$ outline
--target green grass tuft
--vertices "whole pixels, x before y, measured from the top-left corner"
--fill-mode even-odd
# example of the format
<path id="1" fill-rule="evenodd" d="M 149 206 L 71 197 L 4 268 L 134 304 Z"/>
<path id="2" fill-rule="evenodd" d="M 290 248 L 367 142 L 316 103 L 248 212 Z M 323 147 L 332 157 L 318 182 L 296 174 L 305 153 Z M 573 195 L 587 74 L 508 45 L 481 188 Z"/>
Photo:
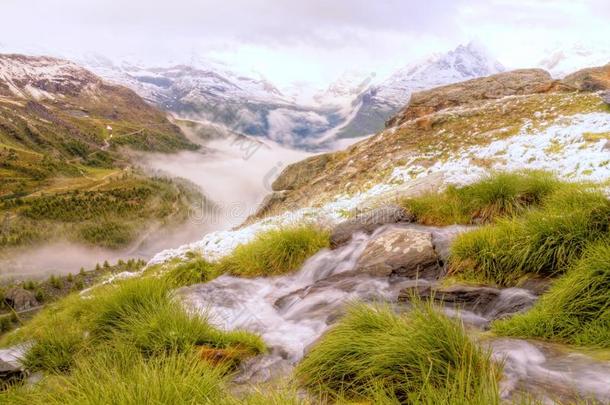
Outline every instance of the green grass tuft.
<path id="1" fill-rule="evenodd" d="M 164 280 L 172 286 L 178 287 L 207 282 L 215 278 L 220 275 L 218 267 L 216 264 L 208 262 L 199 255 L 195 254 L 189 254 L 186 260 L 181 260 L 176 263 L 170 263 L 171 268 L 166 272 L 163 275 Z"/>
<path id="2" fill-rule="evenodd" d="M 459 236 L 452 245 L 451 254 L 451 273 L 475 280 L 503 285 L 514 285 L 520 278 L 529 273 L 533 273 L 543 276 L 553 276 L 564 272 L 573 261 L 579 258 L 585 247 L 590 243 L 606 236 L 610 227 L 610 201 L 600 192 L 577 186 L 557 191 L 544 200 L 541 208 L 525 212 L 521 217 L 500 220 L 496 223 Z"/>
<path id="3" fill-rule="evenodd" d="M 540 338 L 572 344 L 606 348 L 610 348 L 610 240 L 606 239 L 591 246 L 586 250 L 582 257 L 564 276 L 557 280 L 551 288 L 530 311 L 505 320 L 496 321 L 493 325 L 493 330 L 499 334 L 512 336 Z"/>
<path id="4" fill-rule="evenodd" d="M 405 315 L 396 315 L 387 307 L 369 307 L 362 304 L 354 305 L 343 319 L 325 335 L 299 365 L 296 372 L 299 380 L 311 391 L 334 398 L 347 398 L 357 400 L 384 400 L 376 403 L 391 403 L 395 400 L 404 403 L 494 404 L 499 402 L 496 384 L 500 369 L 491 361 L 489 353 L 479 348 L 468 336 L 459 322 L 448 318 L 434 309 L 431 304 L 417 303 L 412 311 Z"/>
<path id="5" fill-rule="evenodd" d="M 310 225 L 299 226 L 269 231 L 261 234 L 248 244 L 238 246 L 232 254 L 220 260 L 218 267 L 219 273 L 227 273 L 238 276 L 249 277 L 281 275 L 297 270 L 307 259 L 321 249 L 329 246 L 329 232 Z"/>
<path id="6" fill-rule="evenodd" d="M 44 371 L 56 373 L 61 373 L 69 371 L 73 365 L 75 356 L 83 347 L 84 337 L 82 331 L 77 329 L 56 331 L 54 334 L 41 334 L 34 342 L 32 346 L 26 353 L 23 364 L 27 370 L 34 371 Z"/>
<path id="7" fill-rule="evenodd" d="M 569 186 L 562 183 L 549 173 L 538 171 L 525 171 L 527 172 L 505 173 L 501 172 L 493 174 L 476 183 L 462 187 L 449 186 L 443 193 L 430 193 L 419 197 L 403 199 L 401 203 L 408 211 L 414 214 L 418 222 L 429 225 L 471 224 L 472 223 L 489 222 L 498 217 L 514 216 L 523 213 L 527 208 L 540 205 L 545 197 L 558 190 Z"/>
<path id="8" fill-rule="evenodd" d="M 72 374 L 47 378 L 33 387 L 17 387 L 0 395 L 0 401 L 17 404 L 77 404 L 81 405 L 108 404 L 134 405 L 149 404 L 226 404 L 228 399 L 224 389 L 223 367 L 214 367 L 198 358 L 196 353 L 167 354 L 148 359 L 125 345 L 103 346 L 94 353 L 78 358 Z"/>
<path id="9" fill-rule="evenodd" d="M 91 351 L 108 344 L 124 344 L 141 354 L 151 358 L 170 353 L 180 353 L 189 351 L 196 347 L 204 347 L 210 349 L 237 349 L 239 356 L 229 360 L 234 364 L 247 357 L 263 352 L 266 348 L 259 337 L 243 331 L 224 332 L 210 325 L 206 319 L 188 314 L 181 304 L 170 296 L 168 284 L 154 277 L 127 280 L 120 283 L 96 288 L 90 297 L 81 298 L 77 295 L 72 295 L 49 306 L 23 327 L 3 339 L 3 344 L 13 344 L 26 341 L 34 341 L 33 346 L 26 352 L 26 364 L 33 370 L 43 370 L 56 373 L 69 372 L 80 352 Z"/>

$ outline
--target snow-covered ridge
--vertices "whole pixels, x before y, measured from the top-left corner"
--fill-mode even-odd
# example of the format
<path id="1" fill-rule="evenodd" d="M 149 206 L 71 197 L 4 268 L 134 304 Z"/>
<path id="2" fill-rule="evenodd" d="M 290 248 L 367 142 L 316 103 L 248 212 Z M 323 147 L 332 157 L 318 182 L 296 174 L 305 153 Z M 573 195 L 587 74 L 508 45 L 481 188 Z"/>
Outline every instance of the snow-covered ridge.
<path id="1" fill-rule="evenodd" d="M 49 57 L 34 57 L 10 54 L 0 55 L 0 93 L 4 85 L 8 90 L 8 95 L 27 98 L 31 97 L 37 99 L 46 98 L 51 99 L 65 95 L 78 93 L 87 87 L 98 83 L 99 79 L 89 71 L 70 61 Z"/>
<path id="2" fill-rule="evenodd" d="M 399 70 L 383 82 L 376 88 L 375 97 L 379 102 L 398 107 L 404 106 L 408 101 L 412 92 L 444 85 L 503 72 L 505 68 L 490 55 L 489 51 L 474 41 L 465 46 L 461 45 L 445 54 L 435 54 L 423 61 L 411 64 Z"/>
<path id="3" fill-rule="evenodd" d="M 590 181 L 602 183 L 610 181 L 610 113 L 596 112 L 559 118 L 541 132 L 533 131 L 528 122 L 523 126 L 519 134 L 505 139 L 494 141 L 484 146 L 475 146 L 461 149 L 430 167 L 411 165 L 408 161 L 404 166 L 396 167 L 387 180 L 353 196 L 337 195 L 334 200 L 318 208 L 307 207 L 265 219 L 237 230 L 213 232 L 204 236 L 202 240 L 171 250 L 160 252 L 148 264 L 158 264 L 175 257 L 180 257 L 189 251 L 197 251 L 210 260 L 215 260 L 230 253 L 237 245 L 249 242 L 260 232 L 303 221 L 311 221 L 331 225 L 344 220 L 344 213 L 363 207 L 380 198 L 387 202 L 393 196 L 407 194 L 421 184 L 427 182 L 439 182 L 441 187 L 449 184 L 464 185 L 474 182 L 492 170 L 502 170 L 509 171 L 529 169 L 539 169 L 549 171 L 568 181 Z M 491 163 L 485 167 L 476 164 L 481 159 Z"/>

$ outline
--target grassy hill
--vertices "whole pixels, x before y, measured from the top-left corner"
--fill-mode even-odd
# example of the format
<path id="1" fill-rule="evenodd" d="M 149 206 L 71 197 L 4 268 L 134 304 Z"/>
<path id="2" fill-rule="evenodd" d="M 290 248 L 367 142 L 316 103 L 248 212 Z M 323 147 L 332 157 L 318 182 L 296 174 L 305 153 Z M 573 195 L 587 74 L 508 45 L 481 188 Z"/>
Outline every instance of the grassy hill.
<path id="1" fill-rule="evenodd" d="M 53 58 L 0 55 L 0 219 L 0 249 L 25 245 L 58 237 L 104 247 L 115 248 L 124 246 L 136 239 L 138 232 L 151 223 L 163 223 L 184 219 L 189 203 L 198 194 L 184 184 L 147 176 L 132 167 L 129 150 L 171 153 L 197 149 L 164 114 L 146 103 L 130 89 L 105 83 L 92 73 L 69 62 Z"/>

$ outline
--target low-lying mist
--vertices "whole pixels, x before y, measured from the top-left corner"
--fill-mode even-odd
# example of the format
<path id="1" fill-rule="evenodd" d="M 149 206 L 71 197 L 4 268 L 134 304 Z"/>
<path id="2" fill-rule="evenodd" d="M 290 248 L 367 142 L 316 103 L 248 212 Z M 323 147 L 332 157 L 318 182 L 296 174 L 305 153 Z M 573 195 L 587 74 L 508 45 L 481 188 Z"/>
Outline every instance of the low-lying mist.
<path id="1" fill-rule="evenodd" d="M 268 141 L 264 142 L 248 138 L 238 140 L 216 140 L 206 143 L 204 151 L 176 153 L 171 155 L 163 154 L 148 154 L 142 157 L 140 163 L 149 170 L 159 171 L 172 177 L 183 177 L 200 187 L 203 194 L 218 206 L 220 219 L 214 225 L 216 229 L 223 229 L 238 225 L 250 215 L 254 213 L 259 203 L 271 190 L 271 183 L 288 164 L 306 158 L 310 153 L 288 149 Z"/>
<path id="2" fill-rule="evenodd" d="M 169 248 L 179 246 L 199 238 L 204 234 L 215 229 L 213 224 L 190 220 L 175 227 L 161 227 L 153 225 L 141 235 L 138 241 L 128 248 L 116 250 L 86 246 L 64 241 L 43 244 L 32 248 L 12 250 L 4 253 L 0 260 L 0 279 L 30 279 L 43 278 L 51 274 L 60 274 L 77 273 L 81 267 L 91 271 L 97 263 L 102 264 L 105 260 L 112 264 L 121 259 L 127 260 L 131 258 L 147 260 L 160 251 Z"/>
<path id="3" fill-rule="evenodd" d="M 271 190 L 271 183 L 288 164 L 306 158 L 309 153 L 287 149 L 274 143 L 243 137 L 207 141 L 201 151 L 172 154 L 141 154 L 137 156 L 137 163 L 152 174 L 184 178 L 195 184 L 212 204 L 205 200 L 193 207 L 186 222 L 165 227 L 151 225 L 130 248 L 119 250 L 93 248 L 67 242 L 57 242 L 38 246 L 34 248 L 17 250 L 0 258 L 0 278 L 41 278 L 53 274 L 77 273 L 80 268 L 90 269 L 105 261 L 113 263 L 120 259 L 139 258 L 147 260 L 160 251 L 201 239 L 208 232 L 230 228 L 239 224 L 256 211 L 258 204 Z"/>

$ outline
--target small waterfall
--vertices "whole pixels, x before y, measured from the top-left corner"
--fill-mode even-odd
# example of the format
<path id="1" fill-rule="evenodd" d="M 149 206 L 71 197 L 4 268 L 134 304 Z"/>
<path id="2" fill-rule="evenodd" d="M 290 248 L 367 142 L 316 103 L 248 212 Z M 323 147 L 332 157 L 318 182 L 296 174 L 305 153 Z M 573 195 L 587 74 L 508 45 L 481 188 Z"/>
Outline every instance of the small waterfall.
<path id="1" fill-rule="evenodd" d="M 260 334 L 271 350 L 270 355 L 256 361 L 247 372 L 257 371 L 264 375 L 259 378 L 266 379 L 281 364 L 293 365 L 303 357 L 307 347 L 317 340 L 334 320 L 339 317 L 344 303 L 351 300 L 392 301 L 396 299 L 400 286 L 387 278 L 375 278 L 365 275 L 354 274 L 353 270 L 359 257 L 369 240 L 384 229 L 371 235 L 357 234 L 349 244 L 334 250 L 324 249 L 306 261 L 301 270 L 294 274 L 269 278 L 245 279 L 224 275 L 208 283 L 179 289 L 178 293 L 190 309 L 209 317 L 211 322 L 226 329 L 245 329 Z"/>
<path id="2" fill-rule="evenodd" d="M 396 302 L 401 289 L 422 282 L 398 277 L 375 277 L 356 271 L 356 263 L 370 240 L 396 225 L 382 226 L 371 235 L 355 234 L 349 244 L 333 250 L 325 249 L 310 258 L 297 273 L 277 277 L 246 279 L 224 275 L 208 283 L 182 288 L 177 293 L 191 311 L 208 317 L 211 322 L 225 329 L 243 329 L 257 333 L 263 338 L 270 349 L 269 354 L 255 358 L 244 365 L 235 382 L 256 383 L 287 375 L 315 341 L 339 318 L 346 302 L 354 300 Z M 532 342 L 516 339 L 490 339 L 487 343 L 492 349 L 495 358 L 505 361 L 505 373 L 501 388 L 505 399 L 524 390 L 542 398 L 571 398 L 576 393 L 580 395 L 592 395 L 602 401 L 610 401 L 610 365 L 581 355 L 566 354 L 540 342 Z M 537 298 L 532 292 L 522 289 L 511 288 L 497 291 L 496 297 L 484 306 L 469 310 L 447 303 L 444 309 L 448 315 L 458 317 L 471 326 L 485 329 L 493 319 L 524 310 L 532 306 Z M 463 227 L 432 228 L 415 225 L 402 226 L 431 232 L 436 250 L 441 260 L 445 260 L 450 242 L 455 235 L 469 228 Z M 428 285 L 435 283 L 422 281 Z"/>

